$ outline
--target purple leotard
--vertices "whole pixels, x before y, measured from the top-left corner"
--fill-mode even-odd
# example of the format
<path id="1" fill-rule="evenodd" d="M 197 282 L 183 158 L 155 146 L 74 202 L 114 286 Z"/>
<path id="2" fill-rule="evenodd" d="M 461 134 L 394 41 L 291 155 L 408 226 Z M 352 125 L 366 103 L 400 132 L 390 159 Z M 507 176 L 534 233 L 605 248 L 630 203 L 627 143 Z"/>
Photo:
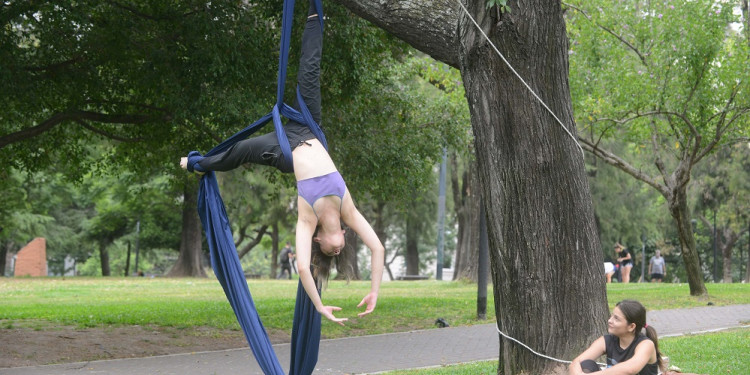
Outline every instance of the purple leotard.
<path id="1" fill-rule="evenodd" d="M 313 209 L 315 213 L 314 205 L 317 200 L 326 196 L 338 196 L 342 202 L 346 191 L 346 185 L 342 177 L 338 171 L 336 171 L 325 175 L 297 181 L 298 195 L 302 197 Z"/>

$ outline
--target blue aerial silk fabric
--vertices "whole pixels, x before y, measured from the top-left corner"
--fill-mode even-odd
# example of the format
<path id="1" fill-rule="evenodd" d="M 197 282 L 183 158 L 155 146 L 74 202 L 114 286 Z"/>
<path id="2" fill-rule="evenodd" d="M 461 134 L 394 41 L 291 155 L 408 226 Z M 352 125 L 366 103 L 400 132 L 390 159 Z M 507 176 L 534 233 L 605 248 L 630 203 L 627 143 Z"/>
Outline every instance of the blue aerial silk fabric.
<path id="1" fill-rule="evenodd" d="M 201 178 L 198 201 L 198 211 L 206 235 L 211 257 L 211 263 L 216 276 L 220 283 L 238 320 L 252 351 L 264 373 L 268 375 L 284 375 L 283 371 L 256 309 L 241 266 L 234 243 L 232 231 L 214 172 L 209 171 Z M 205 155 L 208 156 L 224 152 L 235 143 L 249 137 L 272 119 L 283 154 L 285 162 L 292 166 L 292 156 L 291 149 L 280 119 L 282 115 L 290 119 L 307 125 L 327 149 L 327 144 L 323 132 L 313 119 L 297 89 L 297 98 L 301 111 L 299 112 L 283 102 L 283 92 L 285 81 L 294 5 L 294 0 L 285 0 L 283 9 L 281 47 L 277 95 L 277 101 L 271 112 L 226 140 Z M 317 364 L 320 336 L 321 318 L 300 282 L 298 288 L 292 334 L 290 375 L 310 375 Z M 323 21 L 322 4 L 321 0 L 315 0 L 315 5 L 322 26 Z M 198 152 L 191 152 L 189 158 L 196 156 Z M 189 163 L 191 171 L 195 163 Z"/>

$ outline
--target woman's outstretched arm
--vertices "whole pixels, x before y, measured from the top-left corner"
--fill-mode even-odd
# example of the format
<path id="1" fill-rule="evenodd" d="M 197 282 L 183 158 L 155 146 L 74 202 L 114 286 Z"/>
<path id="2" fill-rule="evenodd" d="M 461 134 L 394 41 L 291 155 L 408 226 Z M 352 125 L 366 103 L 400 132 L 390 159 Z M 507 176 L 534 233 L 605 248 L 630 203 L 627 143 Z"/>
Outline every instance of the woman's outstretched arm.
<path id="1" fill-rule="evenodd" d="M 300 280 L 307 294 L 313 303 L 317 311 L 326 318 L 343 326 L 348 319 L 344 318 L 336 318 L 333 314 L 334 311 L 341 311 L 340 307 L 323 305 L 315 282 L 311 271 L 312 243 L 312 239 L 317 222 L 317 220 L 311 208 L 303 202 L 303 198 L 298 196 L 298 206 L 303 207 L 298 210 L 298 219 L 296 227 L 297 267 Z"/>
<path id="2" fill-rule="evenodd" d="M 384 266 L 384 247 L 370 224 L 361 214 L 355 206 L 347 188 L 342 209 L 342 218 L 344 223 L 357 233 L 364 243 L 372 251 L 371 268 L 371 291 L 363 298 L 358 307 L 366 306 L 366 310 L 358 315 L 361 317 L 370 313 L 375 309 L 379 292 L 379 289 L 382 278 Z"/>

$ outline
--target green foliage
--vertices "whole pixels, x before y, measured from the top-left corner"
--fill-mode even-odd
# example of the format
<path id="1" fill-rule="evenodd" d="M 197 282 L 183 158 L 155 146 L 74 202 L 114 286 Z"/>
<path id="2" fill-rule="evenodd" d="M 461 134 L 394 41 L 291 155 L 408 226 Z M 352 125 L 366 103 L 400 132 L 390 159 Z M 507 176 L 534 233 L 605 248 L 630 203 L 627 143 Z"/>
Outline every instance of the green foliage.
<path id="1" fill-rule="evenodd" d="M 659 243 L 668 239 L 668 229 L 672 227 L 671 219 L 666 208 L 665 199 L 654 190 L 620 171 L 616 168 L 591 157 L 587 157 L 588 162 L 590 188 L 596 216 L 602 246 L 605 259 L 612 259 L 614 243 L 620 242 L 630 249 L 640 249 L 643 235 L 653 243 Z M 602 145 L 617 153 L 628 148 L 624 145 L 616 141 L 603 141 Z M 645 168 L 646 159 L 638 154 L 636 164 Z"/>
<path id="2" fill-rule="evenodd" d="M 487 0 L 486 7 L 487 8 L 491 8 L 495 6 L 498 6 L 501 12 L 505 13 L 505 12 L 509 13 L 511 12 L 511 8 L 507 5 L 507 0 Z"/>
<path id="3" fill-rule="evenodd" d="M 733 30 L 729 25 L 740 20 L 732 11 L 733 4 L 710 1 L 626 2 L 603 0 L 576 1 L 568 14 L 568 29 L 571 40 L 570 51 L 570 70 L 571 90 L 577 123 L 595 134 L 594 139 L 600 137 L 616 137 L 633 143 L 636 151 L 653 142 L 659 147 L 655 151 L 678 160 L 691 156 L 684 151 L 697 143 L 701 148 L 710 144 L 717 134 L 720 142 L 729 142 L 749 134 L 750 122 L 746 114 L 750 105 L 750 73 L 747 69 L 749 49 L 743 34 Z"/>
<path id="4" fill-rule="evenodd" d="M 375 71 L 363 81 L 356 95 L 341 103 L 332 110 L 338 129 L 332 133 L 330 138 L 342 140 L 346 147 L 337 147 L 338 141 L 331 141 L 334 161 L 343 161 L 339 166 L 347 181 L 349 187 L 355 197 L 361 196 L 361 192 L 367 192 L 375 199 L 382 199 L 395 204 L 411 201 L 413 191 L 422 193 L 429 187 L 433 179 L 433 168 L 439 161 L 444 147 L 451 149 L 465 149 L 470 139 L 470 126 L 465 100 L 459 103 L 454 100 L 455 95 L 441 95 L 422 80 L 414 78 L 422 71 L 425 64 L 424 59 L 409 57 L 402 63 L 387 61 L 383 68 Z M 457 86 L 455 82 L 451 82 L 451 87 Z"/>
<path id="5" fill-rule="evenodd" d="M 3 182 L 10 192 L 18 192 L 15 203 L 16 207 L 9 216 L 0 216 L 0 226 L 5 228 L 0 234 L 1 241 L 12 243 L 11 250 L 17 251 L 34 237 L 45 237 L 47 242 L 47 253 L 50 271 L 62 275 L 65 256 L 70 256 L 81 264 L 99 248 L 94 245 L 100 242 L 108 246 L 114 242 L 121 241 L 117 246 L 124 248 L 126 242 L 130 242 L 135 250 L 136 235 L 135 231 L 136 222 L 140 220 L 141 224 L 138 239 L 142 255 L 152 249 L 167 249 L 176 250 L 178 246 L 180 226 L 180 204 L 167 176 L 156 176 L 145 182 L 140 181 L 135 175 L 126 173 L 118 177 L 107 175 L 84 175 L 79 184 L 72 183 L 60 173 L 40 172 L 23 174 L 14 169 L 9 169 L 11 179 Z M 97 272 L 89 274 L 101 274 L 97 267 Z"/>
<path id="6" fill-rule="evenodd" d="M 11 88 L 0 93 L 5 106 L 0 116 L 0 140 L 12 142 L 3 149 L 11 155 L 8 164 L 21 170 L 37 171 L 64 161 L 63 173 L 78 181 L 90 170 L 113 164 L 145 176 L 156 170 L 176 170 L 176 158 L 192 149 L 206 150 L 269 111 L 274 100 L 278 59 L 277 51 L 282 2 L 245 3 L 230 0 L 167 2 L 151 0 L 127 5 L 95 1 L 81 1 L 56 4 L 15 2 L 5 5 L 0 59 L 0 85 Z M 335 103 L 354 94 L 370 73 L 392 54 L 400 54 L 404 47 L 385 33 L 336 5 L 327 6 L 326 48 L 322 73 L 324 103 Z M 307 8 L 306 4 L 297 7 L 286 92 L 287 103 L 292 101 L 302 24 Z M 86 147 L 98 139 L 110 142 L 111 148 L 101 156 Z M 19 141 L 17 136 L 37 125 L 50 126 L 39 135 Z M 328 129 L 329 134 L 337 131 L 334 125 Z"/>

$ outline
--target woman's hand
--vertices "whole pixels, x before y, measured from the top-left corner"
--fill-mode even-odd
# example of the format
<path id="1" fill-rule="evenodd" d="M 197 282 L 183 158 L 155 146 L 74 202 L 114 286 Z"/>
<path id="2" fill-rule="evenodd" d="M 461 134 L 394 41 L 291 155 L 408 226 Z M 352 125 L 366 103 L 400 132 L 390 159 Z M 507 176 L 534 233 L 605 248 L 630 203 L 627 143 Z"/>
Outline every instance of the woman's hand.
<path id="1" fill-rule="evenodd" d="M 361 307 L 366 304 L 366 310 L 363 312 L 358 314 L 359 317 L 362 317 L 371 313 L 375 309 L 377 301 L 378 294 L 374 292 L 371 292 L 363 298 L 363 300 L 359 303 L 357 307 Z"/>
<path id="2" fill-rule="evenodd" d="M 332 306 L 323 306 L 321 310 L 319 310 L 319 313 L 323 316 L 332 321 L 342 326 L 344 326 L 344 322 L 348 321 L 348 319 L 346 318 L 337 318 L 333 315 L 333 311 L 340 311 L 341 309 L 340 307 Z"/>

